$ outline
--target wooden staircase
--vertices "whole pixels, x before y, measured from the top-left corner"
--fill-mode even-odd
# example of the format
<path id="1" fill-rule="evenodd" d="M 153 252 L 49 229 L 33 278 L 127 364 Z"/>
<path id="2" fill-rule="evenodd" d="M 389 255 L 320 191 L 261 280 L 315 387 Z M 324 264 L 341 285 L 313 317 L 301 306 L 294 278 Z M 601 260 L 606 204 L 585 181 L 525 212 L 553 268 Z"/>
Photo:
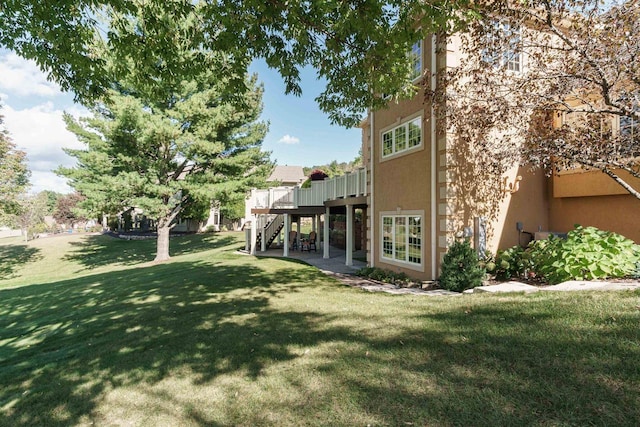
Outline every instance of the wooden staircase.
<path id="1" fill-rule="evenodd" d="M 284 215 L 279 214 L 269 221 L 264 227 L 266 239 L 266 243 L 265 248 L 268 249 L 273 242 L 277 237 L 284 226 Z M 262 230 L 259 229 L 257 234 L 256 241 L 256 248 L 260 248 L 262 241 Z"/>

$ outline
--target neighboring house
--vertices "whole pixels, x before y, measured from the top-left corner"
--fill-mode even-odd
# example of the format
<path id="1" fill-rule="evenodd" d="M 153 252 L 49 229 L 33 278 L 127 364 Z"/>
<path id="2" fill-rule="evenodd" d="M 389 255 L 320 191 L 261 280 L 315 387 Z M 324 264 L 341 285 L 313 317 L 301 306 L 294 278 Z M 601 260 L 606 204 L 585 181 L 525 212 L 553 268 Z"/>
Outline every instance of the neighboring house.
<path id="1" fill-rule="evenodd" d="M 284 187 L 295 186 L 301 186 L 307 179 L 302 166 L 276 165 L 271 175 L 267 178 L 267 182 L 274 183 L 279 183 L 279 185 Z"/>
<path id="2" fill-rule="evenodd" d="M 363 209 L 368 265 L 400 271 L 420 280 L 437 280 L 443 256 L 458 236 L 469 235 L 478 251 L 488 250 L 492 252 L 519 244 L 526 245 L 534 236 L 543 237 L 549 232 L 567 233 L 577 223 L 614 231 L 640 242 L 640 202 L 600 172 L 569 171 L 547 178 L 542 171 L 532 173 L 516 164 L 497 180 L 503 184 L 491 192 L 481 192 L 475 182 L 482 178 L 472 172 L 482 167 L 459 151 L 454 137 L 448 132 L 437 132 L 437 111 L 426 103 L 423 89 L 413 99 L 390 104 L 388 109 L 371 112 L 362 124 L 363 163 L 366 168 L 344 178 L 321 181 L 308 190 L 294 189 L 282 195 L 273 190 L 254 190 L 246 208 L 255 218 L 248 244 L 253 252 L 268 247 L 271 237 L 282 223 L 287 235 L 297 217 L 306 215 L 315 217 L 319 228 L 322 214 L 347 213 L 347 253 L 345 262 L 350 265 L 353 246 L 353 208 Z M 416 82 L 425 70 L 442 70 L 457 63 L 460 53 L 455 36 L 444 46 L 439 46 L 436 37 L 430 37 L 412 47 L 412 55 L 415 59 Z M 521 72 L 526 65 L 526 58 L 511 57 L 508 65 L 510 72 Z M 327 241 L 329 221 L 324 220 L 322 237 Z M 426 78 L 427 86 L 436 86 L 436 75 Z M 329 257 L 328 245 L 324 245 L 323 257 Z"/>

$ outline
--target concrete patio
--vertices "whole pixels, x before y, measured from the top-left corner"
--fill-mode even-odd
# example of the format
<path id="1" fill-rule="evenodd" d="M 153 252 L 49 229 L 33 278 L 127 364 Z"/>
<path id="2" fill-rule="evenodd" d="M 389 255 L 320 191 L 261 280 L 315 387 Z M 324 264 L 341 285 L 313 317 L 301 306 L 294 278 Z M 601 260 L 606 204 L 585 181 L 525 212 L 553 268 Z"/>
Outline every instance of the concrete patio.
<path id="1" fill-rule="evenodd" d="M 353 259 L 351 267 L 346 265 L 346 254 L 345 250 L 331 246 L 329 252 L 329 259 L 323 258 L 323 252 L 322 247 L 318 245 L 317 251 L 310 251 L 290 250 L 288 258 L 301 260 L 313 266 L 326 273 L 353 274 L 360 269 L 367 266 L 366 262 L 359 260 L 366 258 L 366 252 L 361 250 L 353 252 Z M 257 251 L 256 256 L 283 258 L 283 248 L 274 245 L 265 252 Z"/>

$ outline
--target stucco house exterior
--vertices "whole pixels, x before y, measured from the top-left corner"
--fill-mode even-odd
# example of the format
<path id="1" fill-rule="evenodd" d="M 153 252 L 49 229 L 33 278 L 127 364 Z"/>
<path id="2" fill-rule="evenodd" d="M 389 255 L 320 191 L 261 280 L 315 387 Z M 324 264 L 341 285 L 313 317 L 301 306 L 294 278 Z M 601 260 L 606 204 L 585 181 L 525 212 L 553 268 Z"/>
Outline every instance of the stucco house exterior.
<path id="1" fill-rule="evenodd" d="M 542 171 L 530 172 L 528 168 L 515 164 L 496 180 L 502 184 L 486 193 L 475 184 L 482 179 L 483 168 L 457 146 L 455 137 L 447 132 L 439 132 L 437 108 L 425 101 L 425 90 L 434 89 L 438 81 L 436 73 L 456 65 L 460 58 L 459 38 L 451 37 L 444 42 L 432 35 L 413 46 L 412 53 L 414 58 L 416 82 L 425 84 L 413 99 L 396 102 L 390 99 L 388 109 L 370 112 L 362 124 L 362 151 L 365 168 L 361 173 L 358 191 L 345 189 L 341 194 L 329 193 L 327 189 L 336 184 L 330 180 L 319 183 L 309 202 L 296 192 L 291 194 L 287 208 L 274 209 L 274 198 L 257 203 L 256 192 L 247 202 L 247 209 L 258 224 L 247 244 L 254 252 L 266 246 L 256 248 L 255 242 L 267 223 L 268 215 L 287 214 L 277 221 L 290 225 L 290 216 L 308 210 L 311 215 L 331 214 L 338 207 L 347 212 L 347 236 L 353 233 L 353 208 L 362 208 L 366 221 L 364 233 L 366 239 L 367 261 L 369 265 L 406 273 L 419 280 L 437 280 L 442 259 L 448 248 L 459 235 L 469 236 L 479 251 L 488 250 L 492 252 L 519 244 L 524 246 L 533 238 L 544 238 L 549 232 L 566 233 L 577 224 L 615 231 L 640 243 L 640 201 L 599 171 L 570 170 L 548 177 Z M 517 72 L 526 64 L 526 58 L 517 58 Z M 354 244 L 347 242 L 347 264 Z M 559 114 L 554 118 L 556 126 L 564 118 Z M 324 236 L 328 235 L 328 221 L 324 220 Z M 634 187 L 640 188 L 640 180 L 632 180 Z"/>

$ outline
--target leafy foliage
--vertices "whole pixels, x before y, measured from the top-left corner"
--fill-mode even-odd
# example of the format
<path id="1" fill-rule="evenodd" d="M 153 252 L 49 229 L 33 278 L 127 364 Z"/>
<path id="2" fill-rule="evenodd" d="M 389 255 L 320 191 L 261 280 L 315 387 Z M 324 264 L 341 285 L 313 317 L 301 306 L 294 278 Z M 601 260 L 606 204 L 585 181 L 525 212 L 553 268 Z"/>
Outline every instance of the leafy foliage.
<path id="1" fill-rule="evenodd" d="M 480 266 L 484 266 L 487 272 L 495 275 L 496 279 L 501 280 L 507 280 L 513 278 L 522 278 L 527 270 L 531 267 L 530 261 L 531 253 L 520 246 L 515 246 L 498 252 L 494 259 L 490 258 L 482 262 Z"/>
<path id="2" fill-rule="evenodd" d="M 621 235 L 591 227 L 576 226 L 574 230 L 570 231 L 565 240 L 551 235 L 549 239 L 532 242 L 531 247 L 531 258 L 535 272 L 551 284 L 559 283 L 568 280 L 588 280 L 625 277 L 633 274 L 640 259 L 640 246 Z"/>
<path id="3" fill-rule="evenodd" d="M 630 184 L 640 177 L 640 139 L 637 131 L 617 131 L 620 121 L 639 123 L 640 69 L 640 32 L 631 30 L 640 27 L 640 1 L 634 0 L 604 4 L 597 0 L 571 0 L 518 2 L 499 0 L 490 2 L 475 2 L 469 6 L 478 17 L 460 34 L 462 51 L 460 63 L 443 74 L 436 90 L 427 92 L 426 101 L 447 106 L 438 113 L 446 118 L 440 122 L 456 135 L 457 143 L 471 145 L 472 152 L 466 153 L 494 175 L 501 176 L 507 168 L 519 162 L 542 168 L 549 174 L 561 169 L 578 167 L 602 171 L 639 199 L 640 193 Z"/>
<path id="4" fill-rule="evenodd" d="M 0 214 L 12 214 L 17 213 L 20 209 L 20 202 L 19 198 L 26 190 L 29 184 L 30 171 L 28 169 L 26 163 L 26 153 L 17 149 L 15 145 L 11 140 L 6 130 L 2 127 L 3 121 L 0 114 Z"/>
<path id="5" fill-rule="evenodd" d="M 86 198 L 78 193 L 69 193 L 71 194 L 63 195 L 58 198 L 55 211 L 53 212 L 53 216 L 57 223 L 71 226 L 80 221 L 84 221 L 88 219 L 78 212 L 78 205 Z M 46 194 L 47 198 L 48 201 L 48 194 Z"/>
<path id="6" fill-rule="evenodd" d="M 443 259 L 439 281 L 441 287 L 448 290 L 460 292 L 481 285 L 486 273 L 480 264 L 476 253 L 467 239 L 463 241 L 457 241 L 450 246 Z"/>
<path id="7" fill-rule="evenodd" d="M 92 117 L 78 120 L 65 115 L 67 126 L 88 148 L 66 152 L 78 159 L 78 167 L 58 169 L 60 174 L 70 179 L 70 185 L 87 198 L 80 204 L 89 214 L 116 213 L 131 207 L 141 208 L 146 216 L 157 221 L 158 247 L 157 260 L 168 259 L 168 232 L 182 212 L 197 218 L 207 209 L 212 200 L 225 200 L 263 181 L 269 168 L 268 154 L 259 150 L 268 125 L 258 120 L 262 107 L 262 88 L 256 84 L 256 77 L 247 77 L 245 72 L 235 77 L 243 81 L 242 90 L 229 94 L 230 79 L 220 76 L 216 68 L 205 70 L 189 79 L 190 74 L 170 76 L 163 80 L 149 79 L 158 64 L 128 61 L 127 70 L 120 70 L 121 65 L 117 57 L 110 57 L 107 62 L 121 77 L 105 98 L 91 107 Z M 163 28 L 171 25 L 176 36 L 171 38 L 172 52 L 177 55 L 172 61 L 188 63 L 198 58 L 204 63 L 221 65 L 226 55 L 193 48 L 187 41 L 189 33 L 201 29 L 195 16 L 176 21 L 159 10 L 156 18 L 162 21 Z M 130 29 L 140 29 L 151 17 L 139 16 L 120 20 L 120 36 L 125 37 Z"/>
<path id="8" fill-rule="evenodd" d="M 420 0 L 389 0 L 373 2 L 351 2 L 319 0 L 302 1 L 224 0 L 215 2 L 180 0 L 165 1 L 101 0 L 59 0 L 54 2 L 7 0 L 0 9 L 0 45 L 36 61 L 41 68 L 64 89 L 73 91 L 79 100 L 89 103 L 106 93 L 113 81 L 128 73 L 131 63 L 151 71 L 139 81 L 147 82 L 152 92 L 155 82 L 169 80 L 177 76 L 193 77 L 208 69 L 216 69 L 219 78 L 228 80 L 228 93 L 242 92 L 243 81 L 240 77 L 252 59 L 261 58 L 283 76 L 287 93 L 300 94 L 300 72 L 303 67 L 311 66 L 317 70 L 318 77 L 327 82 L 326 89 L 316 100 L 333 122 L 356 127 L 368 107 L 381 108 L 387 102 L 375 94 L 414 95 L 415 87 L 406 85 L 412 68 L 407 53 L 413 43 L 442 28 L 452 29 L 466 15 L 453 13 L 459 6 L 457 1 L 434 5 Z M 197 50 L 201 49 L 224 53 L 224 62 L 217 67 Z M 179 51 L 187 46 L 194 55 L 186 59 Z M 176 29 L 175 22 L 203 23 Z M 115 69 L 107 64 L 109 57 L 117 58 Z M 131 25 L 133 16 L 138 23 Z"/>

